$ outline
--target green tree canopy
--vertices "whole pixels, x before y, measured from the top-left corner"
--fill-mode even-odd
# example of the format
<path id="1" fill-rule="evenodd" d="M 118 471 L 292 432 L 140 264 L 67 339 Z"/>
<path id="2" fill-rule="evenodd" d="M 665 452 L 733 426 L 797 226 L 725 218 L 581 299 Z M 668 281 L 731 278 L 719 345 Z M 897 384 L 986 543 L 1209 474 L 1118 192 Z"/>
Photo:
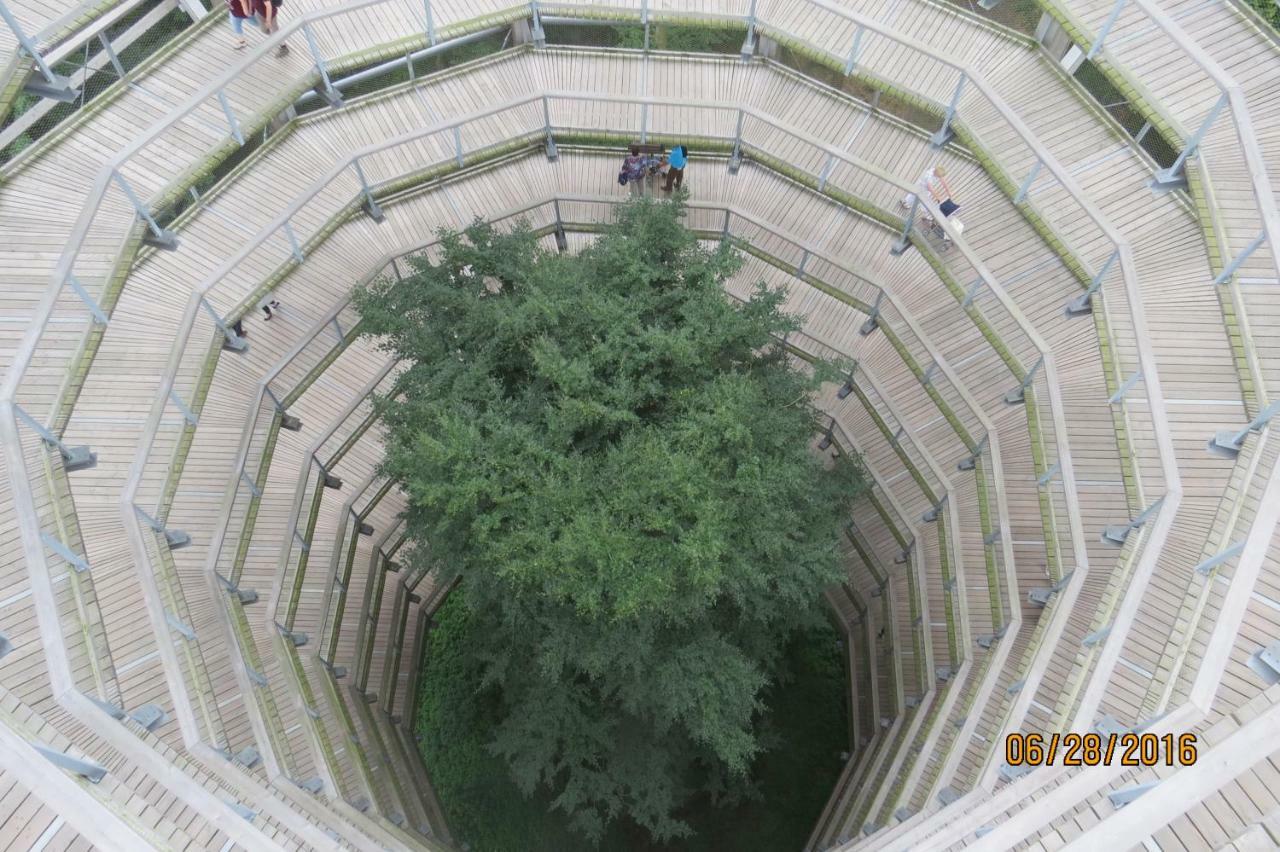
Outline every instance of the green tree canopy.
<path id="1" fill-rule="evenodd" d="M 808 449 L 824 423 L 809 403 L 821 373 L 796 369 L 775 339 L 796 326 L 780 309 L 783 294 L 760 288 L 743 304 L 727 299 L 722 284 L 741 264 L 731 248 L 705 249 L 683 224 L 680 202 L 629 204 L 594 244 L 576 256 L 543 251 L 527 226 L 503 233 L 479 221 L 461 233 L 443 231 L 437 262 L 418 261 L 404 281 L 381 280 L 356 295 L 366 329 L 408 364 L 393 397 L 380 401 L 389 433 L 384 468 L 408 493 L 407 534 L 447 583 L 455 575 L 473 620 L 471 656 L 503 707 L 490 749 L 505 760 L 522 791 L 544 790 L 582 833 L 598 838 L 612 821 L 627 817 L 662 840 L 688 833 L 677 811 L 694 795 L 741 790 L 760 745 L 756 728 L 763 690 L 779 676 L 779 657 L 791 633 L 821 617 L 820 590 L 842 578 L 836 539 L 851 499 L 864 486 L 859 466 L 846 457 L 826 462 Z"/>

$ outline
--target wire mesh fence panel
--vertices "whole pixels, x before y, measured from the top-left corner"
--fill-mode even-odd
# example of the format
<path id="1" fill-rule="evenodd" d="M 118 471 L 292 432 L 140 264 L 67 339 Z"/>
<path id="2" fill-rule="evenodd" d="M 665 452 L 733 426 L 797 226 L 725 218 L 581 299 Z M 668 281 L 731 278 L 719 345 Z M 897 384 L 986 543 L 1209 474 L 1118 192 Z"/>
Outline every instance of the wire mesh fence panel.
<path id="1" fill-rule="evenodd" d="M 1246 5 L 1256 11 L 1263 20 L 1267 21 L 1273 28 L 1280 32 L 1280 4 L 1273 0 L 1245 0 Z"/>
<path id="2" fill-rule="evenodd" d="M 64 122 L 82 113 L 100 96 L 132 74 L 175 39 L 191 30 L 194 24 L 191 18 L 177 6 L 176 0 L 146 0 L 93 36 L 78 43 L 74 36 L 69 42 L 48 52 L 48 56 L 57 59 L 49 65 L 53 73 L 67 78 L 76 92 L 74 100 L 61 102 L 26 93 L 19 94 L 0 124 L 0 165 L 7 163 Z"/>
<path id="3" fill-rule="evenodd" d="M 1082 63 L 1073 76 L 1083 87 L 1107 112 L 1133 138 L 1163 167 L 1171 165 L 1177 157 L 1178 151 L 1174 144 L 1165 139 L 1161 134 L 1149 125 L 1139 109 L 1124 96 L 1093 62 L 1087 60 Z"/>
<path id="4" fill-rule="evenodd" d="M 995 4 L 990 8 L 986 8 L 976 0 L 949 0 L 953 5 L 966 10 L 985 19 L 1014 30 L 1025 35 L 1033 35 L 1042 14 L 1042 10 L 1037 0 L 1004 0 Z"/>

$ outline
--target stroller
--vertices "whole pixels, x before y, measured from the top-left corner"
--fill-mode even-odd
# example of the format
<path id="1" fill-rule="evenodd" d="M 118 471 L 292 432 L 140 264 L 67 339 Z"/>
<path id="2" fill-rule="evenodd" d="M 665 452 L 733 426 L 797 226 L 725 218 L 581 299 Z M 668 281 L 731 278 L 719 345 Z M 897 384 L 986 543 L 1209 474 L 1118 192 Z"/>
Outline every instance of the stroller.
<path id="1" fill-rule="evenodd" d="M 922 217 L 921 223 L 926 233 L 939 240 L 943 251 L 949 251 L 953 246 L 953 240 L 931 213 L 925 212 Z M 944 218 L 948 218 L 956 233 L 963 233 L 964 227 L 963 223 L 958 219 L 951 218 L 953 213 L 959 209 L 959 205 L 948 197 L 941 204 L 939 209 Z"/>

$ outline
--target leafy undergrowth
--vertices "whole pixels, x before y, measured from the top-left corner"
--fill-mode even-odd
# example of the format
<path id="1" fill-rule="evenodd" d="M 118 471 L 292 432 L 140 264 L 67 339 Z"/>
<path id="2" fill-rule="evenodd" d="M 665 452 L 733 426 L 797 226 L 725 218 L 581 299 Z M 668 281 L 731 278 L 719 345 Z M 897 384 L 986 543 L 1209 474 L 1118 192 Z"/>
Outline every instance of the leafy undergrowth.
<path id="1" fill-rule="evenodd" d="M 437 615 L 438 626 L 431 634 L 418 721 L 419 743 L 455 836 L 466 840 L 474 852 L 752 852 L 783 852 L 802 848 L 840 772 L 839 753 L 847 748 L 848 732 L 846 691 L 847 679 L 835 630 L 825 624 L 797 634 L 787 648 L 783 670 L 790 681 L 770 688 L 764 697 L 768 711 L 760 729 L 765 751 L 753 764 L 751 794 L 736 807 L 716 807 L 703 795 L 682 815 L 696 832 L 689 838 L 663 845 L 652 842 L 645 831 L 625 821 L 616 823 L 597 846 L 574 834 L 547 794 L 524 798 L 511 779 L 505 763 L 485 748 L 499 707 L 497 692 L 480 688 L 478 667 L 467 665 L 465 651 L 473 625 L 461 595 L 452 595 Z"/>

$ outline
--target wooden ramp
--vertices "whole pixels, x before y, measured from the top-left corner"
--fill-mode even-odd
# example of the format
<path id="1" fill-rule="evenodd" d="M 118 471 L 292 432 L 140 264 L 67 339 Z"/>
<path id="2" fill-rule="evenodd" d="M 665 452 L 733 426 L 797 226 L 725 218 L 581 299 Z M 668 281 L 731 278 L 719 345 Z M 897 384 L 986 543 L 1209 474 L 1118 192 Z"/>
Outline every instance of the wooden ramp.
<path id="1" fill-rule="evenodd" d="M 1269 551 L 1280 492 L 1267 421 L 1215 456 L 1206 440 L 1261 413 L 1271 392 L 1265 272 L 1242 262 L 1220 296 L 1210 284 L 1241 248 L 1239 178 L 1217 167 L 1209 136 L 1188 171 L 1191 192 L 1150 193 L 1153 168 L 1048 57 L 1027 42 L 948 7 L 920 1 L 842 4 L 778 0 L 753 7 L 758 34 L 873 81 L 945 118 L 956 139 L 939 150 L 932 134 L 772 61 L 522 46 L 285 123 L 206 191 L 187 192 L 301 92 L 373 60 L 526 17 L 528 9 L 458 2 L 429 8 L 386 1 L 334 12 L 296 7 L 287 59 L 260 48 L 236 59 L 223 30 L 207 27 L 6 169 L 0 189 L 5 363 L 13 365 L 0 399 L 6 477 L 0 627 L 13 649 L 0 663 L 7 702 L 0 769 L 12 785 L 3 833 L 49 844 L 438 849 L 451 841 L 412 740 L 418 666 L 433 610 L 449 590 L 406 567 L 401 492 L 378 475 L 381 433 L 370 400 L 393 391 L 398 367 L 360 332 L 348 293 L 359 279 L 402 273 L 405 255 L 427 252 L 436 227 L 520 217 L 575 246 L 624 199 L 614 179 L 618 149 L 637 136 L 692 141 L 690 224 L 707 240 L 733 239 L 750 257 L 728 291 L 742 297 L 758 280 L 783 289 L 804 330 L 781 342 L 798 361 L 844 357 L 858 366 L 814 401 L 830 418 L 813 451 L 859 452 L 876 485 L 850 512 L 844 543 L 849 581 L 828 594 L 846 639 L 855 710 L 848 763 L 808 848 L 1081 843 L 1110 828 L 1196 848 L 1193 836 L 1232 843 L 1272 810 L 1253 765 L 1145 794 L 1204 803 L 1206 817 L 1146 822 L 1101 803 L 1146 777 L 1039 770 L 1019 778 L 1002 764 L 1007 734 L 1178 723 L 1226 749 L 1274 701 L 1255 651 L 1275 641 L 1280 579 Z M 945 165 L 967 227 L 946 240 L 909 226 L 905 253 L 888 252 L 907 224 L 899 201 L 927 166 Z M 1142 62 L 1122 46 L 1108 47 L 1117 68 L 1141 77 Z M 1195 108 L 1154 87 L 1175 117 Z M 752 11 L 731 4 L 698 12 L 743 18 Z M 274 297 L 284 306 L 268 324 L 257 305 Z M 559 3 L 540 14 L 581 14 L 584 8 Z M 1251 195 L 1264 221 L 1269 194 Z M 243 316 L 246 340 L 228 331 Z"/>

